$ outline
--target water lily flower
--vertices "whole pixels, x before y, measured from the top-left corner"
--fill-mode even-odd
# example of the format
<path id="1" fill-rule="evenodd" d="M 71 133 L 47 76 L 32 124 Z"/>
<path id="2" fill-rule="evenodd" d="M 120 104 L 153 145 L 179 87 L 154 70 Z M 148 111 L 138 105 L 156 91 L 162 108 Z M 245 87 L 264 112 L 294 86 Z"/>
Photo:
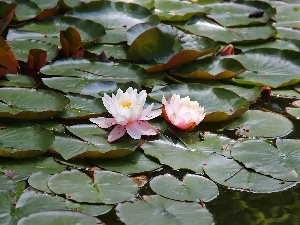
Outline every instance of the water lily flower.
<path id="1" fill-rule="evenodd" d="M 183 130 L 190 131 L 194 129 L 204 118 L 206 114 L 205 109 L 198 105 L 200 104 L 196 101 L 191 101 L 189 97 L 189 96 L 182 98 L 181 99 L 179 94 L 173 94 L 167 101 L 163 95 L 162 102 L 164 106 L 163 109 L 163 113 L 166 120 L 171 123 L 175 126 Z"/>
<path id="2" fill-rule="evenodd" d="M 140 139 L 142 135 L 155 135 L 159 132 L 154 126 L 150 125 L 147 121 L 160 115 L 162 111 L 161 109 L 153 110 L 152 112 L 153 104 L 150 105 L 144 109 L 144 105 L 146 100 L 147 94 L 145 90 L 143 90 L 139 93 L 137 93 L 137 89 L 132 89 L 134 88 L 130 87 L 124 92 L 119 88 L 116 95 L 112 94 L 112 98 L 105 93 L 102 99 L 104 105 L 113 118 L 97 117 L 99 118 L 91 118 L 90 121 L 96 124 L 102 128 L 107 128 L 116 125 L 113 129 L 108 136 L 108 141 L 111 142 L 116 140 L 123 136 L 127 132 L 132 138 L 136 139 Z"/>

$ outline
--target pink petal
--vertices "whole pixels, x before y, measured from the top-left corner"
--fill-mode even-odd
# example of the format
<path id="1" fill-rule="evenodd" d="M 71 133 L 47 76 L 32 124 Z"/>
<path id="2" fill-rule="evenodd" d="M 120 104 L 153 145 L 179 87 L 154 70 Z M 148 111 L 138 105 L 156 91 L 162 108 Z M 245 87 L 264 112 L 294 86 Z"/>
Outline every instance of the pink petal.
<path id="1" fill-rule="evenodd" d="M 147 122 L 145 121 L 138 121 L 131 123 L 127 124 L 126 128 L 127 132 L 132 138 L 136 139 L 140 139 L 141 137 L 141 135 L 156 135 L 158 132 L 158 130 Z"/>
<path id="2" fill-rule="evenodd" d="M 113 118 L 97 117 L 99 118 L 90 118 L 89 120 L 94 123 L 98 125 L 97 126 L 101 127 L 102 128 L 107 128 L 115 124 L 116 124 L 116 120 Z"/>
<path id="3" fill-rule="evenodd" d="M 116 125 L 113 130 L 109 133 L 108 138 L 108 142 L 112 142 L 122 137 L 126 132 L 126 128 L 125 126 L 117 125 Z"/>

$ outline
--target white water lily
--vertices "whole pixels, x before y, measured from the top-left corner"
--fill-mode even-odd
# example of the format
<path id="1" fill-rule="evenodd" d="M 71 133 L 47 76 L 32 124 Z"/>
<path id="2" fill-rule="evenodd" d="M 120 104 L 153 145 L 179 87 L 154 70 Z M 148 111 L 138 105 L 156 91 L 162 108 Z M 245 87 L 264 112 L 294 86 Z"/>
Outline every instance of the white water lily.
<path id="1" fill-rule="evenodd" d="M 108 141 L 111 142 L 116 140 L 123 136 L 127 132 L 132 138 L 136 139 L 140 139 L 142 135 L 156 135 L 158 132 L 158 130 L 147 122 L 147 121 L 160 115 L 162 111 L 159 109 L 152 111 L 153 104 L 149 105 L 146 109 L 144 106 L 146 100 L 147 94 L 145 90 L 144 90 L 137 94 L 137 90 L 130 87 L 124 92 L 119 88 L 116 95 L 112 94 L 112 98 L 105 93 L 102 99 L 104 105 L 113 118 L 97 117 L 99 118 L 91 118 L 90 121 L 96 124 L 102 128 L 107 128 L 116 125 L 113 129 L 108 136 Z"/>
<path id="2" fill-rule="evenodd" d="M 191 101 L 189 97 L 189 96 L 182 98 L 181 99 L 179 94 L 173 94 L 167 101 L 163 95 L 163 97 L 162 102 L 164 106 L 163 109 L 164 118 L 175 126 L 183 130 L 190 131 L 194 129 L 204 118 L 206 114 L 204 108 L 200 106 L 198 102 L 196 101 Z"/>

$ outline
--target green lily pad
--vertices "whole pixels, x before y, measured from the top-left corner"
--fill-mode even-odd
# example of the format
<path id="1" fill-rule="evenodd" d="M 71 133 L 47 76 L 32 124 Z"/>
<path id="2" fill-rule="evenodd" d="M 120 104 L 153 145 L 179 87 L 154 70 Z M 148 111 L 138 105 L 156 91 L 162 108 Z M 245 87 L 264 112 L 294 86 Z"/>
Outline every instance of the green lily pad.
<path id="1" fill-rule="evenodd" d="M 204 134 L 204 141 L 201 141 L 199 135 L 195 133 L 195 134 L 188 137 L 181 136 L 180 138 L 185 141 L 185 144 L 179 141 L 166 136 L 161 136 L 153 140 L 147 141 L 140 147 L 144 150 L 146 155 L 149 155 L 158 159 L 160 163 L 165 164 L 170 166 L 174 169 L 189 169 L 199 173 L 203 172 L 203 164 L 209 155 L 214 152 L 228 154 L 224 151 L 228 150 L 228 146 L 234 142 L 230 139 L 220 135 L 212 134 Z"/>
<path id="2" fill-rule="evenodd" d="M 51 151 L 53 151 L 56 153 L 60 154 L 63 158 L 67 160 L 72 158 L 76 156 L 80 156 L 86 152 L 93 151 L 97 151 L 97 148 L 91 144 L 81 140 L 67 136 L 68 135 L 61 135 L 57 134 L 53 143 L 50 147 Z M 100 150 L 99 155 L 101 152 Z"/>
<path id="3" fill-rule="evenodd" d="M 138 24 L 130 29 L 127 33 L 130 46 L 127 53 L 127 59 L 136 62 L 153 62 L 158 64 L 147 69 L 148 72 L 154 72 L 171 69 L 171 68 L 179 66 L 196 59 L 207 54 L 214 53 L 219 46 L 216 42 L 206 38 L 202 38 L 194 35 L 186 34 L 179 30 L 168 25 L 162 25 L 154 26 L 150 24 Z"/>
<path id="4" fill-rule="evenodd" d="M 267 23 L 272 16 L 276 13 L 276 10 L 270 6 L 267 2 L 257 1 L 248 1 L 240 3 L 230 2 L 226 2 L 210 4 L 208 6 L 212 8 L 208 16 L 210 18 L 216 21 L 220 24 L 225 27 L 236 26 L 241 26 L 257 24 L 263 24 Z M 249 18 L 249 15 L 258 10 L 264 10 L 264 15 L 256 19 L 255 17 Z"/>
<path id="5" fill-rule="evenodd" d="M 249 110 L 244 114 L 240 117 L 234 120 L 225 123 L 225 129 L 237 129 L 236 134 L 241 135 L 248 137 L 280 137 L 288 135 L 289 133 L 293 131 L 293 123 L 289 120 L 281 115 L 269 112 L 265 112 L 258 110 Z"/>
<path id="6" fill-rule="evenodd" d="M 216 184 L 210 180 L 201 176 L 196 175 L 188 174 L 184 177 L 182 181 L 179 180 L 175 177 L 169 174 L 157 176 L 150 181 L 150 186 L 154 192 L 164 197 L 175 200 L 184 201 L 196 201 L 202 200 L 206 202 L 210 201 L 215 198 L 218 194 L 218 188 Z"/>
<path id="7" fill-rule="evenodd" d="M 66 211 L 46 211 L 48 212 L 43 212 L 35 213 L 31 214 L 27 217 L 22 218 L 18 223 L 18 225 L 26 225 L 39 224 L 41 223 L 45 225 L 50 225 L 62 223 L 67 224 L 84 224 L 95 225 L 99 225 L 99 224 L 95 218 L 87 215 L 83 213 Z"/>
<path id="8" fill-rule="evenodd" d="M 281 144 L 280 150 L 262 140 L 249 140 L 247 141 L 239 142 L 234 145 L 231 149 L 231 154 L 234 159 L 242 163 L 246 168 L 250 168 L 261 174 L 268 175 L 274 178 L 289 181 L 300 181 L 299 173 L 300 175 L 300 169 L 298 161 L 300 157 L 299 151 L 298 150 L 300 146 L 300 141 L 294 140 L 289 140 L 275 141 Z"/>
<path id="9" fill-rule="evenodd" d="M 10 214 L 11 211 L 13 207 L 12 207 L 14 200 L 14 196 L 13 196 L 6 191 L 4 191 L 0 190 L 0 200 L 1 198 L 0 205 L 0 223 L 4 225 L 8 225 L 12 219 L 12 217 Z"/>
<path id="10" fill-rule="evenodd" d="M 13 123 L 7 122 L 9 123 L 2 122 L 0 132 L 0 155 L 6 157 L 12 157 L 16 158 L 31 157 L 43 154 L 47 151 L 49 146 L 53 143 L 54 137 L 52 133 L 46 129 L 39 126 L 33 125 L 26 123 Z"/>
<path id="11" fill-rule="evenodd" d="M 48 186 L 48 181 L 52 175 L 41 172 L 38 172 L 31 175 L 28 180 L 28 184 L 35 189 L 40 191 L 48 193 L 52 193 Z"/>
<path id="12" fill-rule="evenodd" d="M 1 86 L 12 87 L 34 87 L 35 83 L 35 80 L 32 78 L 28 76 L 19 74 L 8 74 L 4 77 L 8 80 L 0 80 L 0 84 Z"/>
<path id="13" fill-rule="evenodd" d="M 49 118 L 56 114 L 60 111 L 69 103 L 69 99 L 62 95 L 58 93 L 46 90 L 40 90 L 20 88 L 0 88 L 0 116 L 20 119 L 32 119 L 30 120 Z"/>
<path id="14" fill-rule="evenodd" d="M 278 22 L 295 21 L 299 21 L 299 16 L 300 4 L 283 4 L 285 5 L 281 5 L 277 7 L 276 8 L 276 14 L 274 17 L 275 21 Z"/>
<path id="15" fill-rule="evenodd" d="M 293 117 L 298 120 L 300 119 L 300 108 L 298 108 L 286 107 L 285 109 L 287 113 Z"/>
<path id="16" fill-rule="evenodd" d="M 41 33 L 40 34 L 46 35 L 45 41 L 50 37 L 59 39 L 60 30 L 65 30 L 69 27 L 73 27 L 78 31 L 83 42 L 87 42 L 95 40 L 99 38 L 105 34 L 104 27 L 100 24 L 94 21 L 77 18 L 65 16 L 58 17 L 51 17 L 47 19 L 37 22 L 31 22 L 18 29 L 22 31 Z"/>
<path id="17" fill-rule="evenodd" d="M 112 28 L 124 27 L 124 26 L 128 28 L 136 24 L 141 23 L 149 22 L 154 23 L 158 23 L 159 19 L 157 16 L 152 14 L 150 10 L 139 5 L 121 2 L 101 1 L 95 1 L 84 4 L 74 7 L 73 9 L 66 13 L 66 15 L 83 19 L 88 19 L 100 24 L 107 28 Z"/>
<path id="18" fill-rule="evenodd" d="M 206 225 L 210 225 L 214 224 L 212 216 L 206 208 L 202 208 L 201 205 L 194 203 L 182 202 L 178 202 L 155 195 L 149 196 L 143 196 L 143 200 L 138 200 L 134 202 L 129 202 L 118 204 L 116 208 L 118 217 L 127 225 L 134 225 L 138 224 L 143 225 L 163 225 L 167 224 L 186 225 L 197 224 Z"/>
<path id="19" fill-rule="evenodd" d="M 40 71 L 44 74 L 48 75 L 57 76 L 77 77 L 101 81 L 112 81 L 119 83 L 125 83 L 129 81 L 129 80 L 140 84 L 143 82 L 147 75 L 146 71 L 140 67 L 136 65 L 125 63 L 103 62 L 91 62 L 85 59 L 66 59 L 64 60 L 58 60 L 52 64 L 44 66 Z"/>
<path id="20" fill-rule="evenodd" d="M 274 37 L 277 33 L 276 29 L 272 25 L 257 26 L 242 28 L 226 28 L 210 20 L 202 18 L 194 17 L 186 23 L 184 27 L 187 30 L 196 35 L 207 37 L 212 39 L 216 41 L 228 43 L 239 42 L 262 41 L 267 39 L 270 37 Z"/>
<path id="21" fill-rule="evenodd" d="M 0 165 L 2 171 L 7 170 L 13 171 L 13 172 L 17 174 L 12 178 L 15 180 L 22 180 L 34 173 L 41 172 L 45 173 L 46 174 L 53 174 L 64 170 L 67 167 L 64 165 L 62 165 L 56 162 L 53 158 L 40 156 L 41 157 L 29 158 L 25 160 L 16 159 L 8 162 L 2 165 Z"/>
<path id="22" fill-rule="evenodd" d="M 221 88 L 213 87 L 209 87 L 205 85 L 199 84 L 173 84 L 153 92 L 149 94 L 150 97 L 160 102 L 164 95 L 167 100 L 173 93 L 180 94 L 181 98 L 189 96 L 191 100 L 199 102 L 199 105 L 205 108 L 206 112 L 206 115 L 204 119 L 205 122 L 214 122 L 219 121 L 226 120 L 237 117 L 243 114 L 248 108 L 249 104 L 247 100 L 239 96 L 235 93 L 231 91 Z"/>
<path id="23" fill-rule="evenodd" d="M 109 160 L 105 159 L 93 159 L 89 160 L 94 164 L 97 165 L 101 168 L 103 168 L 107 170 L 118 172 L 124 174 L 129 174 L 140 173 L 157 169 L 162 166 L 152 161 L 148 158 L 144 156 L 145 155 L 138 151 L 135 151 L 135 152 L 125 157 L 112 159 Z"/>
<path id="24" fill-rule="evenodd" d="M 292 89 L 288 87 L 281 88 L 277 89 L 273 89 L 271 94 L 273 95 L 271 96 L 281 97 L 279 98 L 284 98 L 295 99 L 300 98 L 300 93 L 296 91 L 295 90 L 298 90 L 298 84 L 297 84 L 293 87 L 296 89 L 294 90 Z"/>
<path id="25" fill-rule="evenodd" d="M 77 170 L 73 170 L 69 171 L 65 171 L 54 175 L 49 179 L 48 184 L 50 190 L 57 194 L 65 194 L 67 199 L 71 199 L 77 202 L 100 203 L 113 204 L 125 201 L 130 199 L 134 197 L 138 189 L 136 184 L 128 177 L 124 175 L 108 171 L 94 171 L 94 178 L 92 182 L 91 178 Z"/>
<path id="26" fill-rule="evenodd" d="M 277 27 L 278 35 L 277 35 L 279 39 L 295 40 L 300 41 L 299 35 L 300 33 L 300 31 L 295 29 L 283 27 Z"/>
<path id="27" fill-rule="evenodd" d="M 113 207 L 112 205 L 108 205 L 92 204 L 77 203 L 72 201 L 66 200 L 65 203 L 69 210 L 75 210 L 78 212 L 84 213 L 91 216 L 98 216 L 106 213 L 110 211 Z"/>
<path id="28" fill-rule="evenodd" d="M 101 99 L 92 97 L 90 96 L 77 95 L 73 94 L 69 94 L 65 96 L 70 99 L 70 102 L 64 110 L 63 110 L 57 115 L 56 116 L 60 118 L 74 119 L 78 119 L 94 117 L 99 116 L 104 112 L 106 112 L 106 108 L 105 108 Z"/>
<path id="29" fill-rule="evenodd" d="M 124 44 L 115 45 L 103 44 L 93 44 L 95 45 L 88 46 L 85 50 L 95 54 L 100 55 L 102 51 L 103 52 L 104 52 L 107 57 L 110 58 L 120 59 L 124 59 L 126 58 L 127 46 Z"/>
<path id="30" fill-rule="evenodd" d="M 209 7 L 197 4 L 191 4 L 191 2 L 187 1 L 172 0 L 171 2 L 168 0 L 155 0 L 155 5 L 154 3 L 155 9 L 155 14 L 159 16 L 161 20 L 166 21 L 185 21 L 189 19 L 194 15 L 207 14 L 210 10 L 211 8 Z"/>
<path id="31" fill-rule="evenodd" d="M 278 180 L 262 175 L 258 173 L 250 172 L 244 168 L 232 159 L 227 158 L 218 154 L 212 154 L 205 160 L 206 164 L 204 168 L 205 173 L 214 181 L 222 185 L 232 188 L 240 190 L 249 191 L 259 193 L 263 193 L 278 192 L 284 190 L 293 186 L 295 186 L 296 182 L 282 182 Z"/>
<path id="32" fill-rule="evenodd" d="M 300 49 L 300 41 L 294 40 L 283 40 L 277 39 L 275 40 L 257 44 L 253 44 L 235 45 L 234 47 L 242 50 L 243 52 L 251 49 L 258 48 L 269 48 L 282 49 L 286 49 L 290 50 L 299 51 Z"/>
<path id="33" fill-rule="evenodd" d="M 276 87 L 285 86 L 289 85 L 294 84 L 300 81 L 300 77 L 297 71 L 300 70 L 300 53 L 296 51 L 288 50 L 283 50 L 268 48 L 263 49 L 252 49 L 241 54 L 235 57 L 248 71 L 239 75 L 235 78 L 235 82 L 248 84 L 246 83 L 262 85 L 267 85 L 271 87 Z"/>
<path id="34" fill-rule="evenodd" d="M 110 143 L 107 140 L 108 133 L 96 125 L 92 124 L 83 124 L 79 125 L 74 125 L 67 128 L 69 131 L 90 145 L 95 147 L 96 149 L 89 150 L 80 156 L 91 157 L 110 158 L 121 157 L 125 156 L 133 152 L 137 148 L 140 143 L 140 140 L 136 140 L 131 138 L 127 135 L 126 135 L 121 139 L 117 141 Z"/>
<path id="35" fill-rule="evenodd" d="M 0 193 L 3 192 L 14 192 L 16 189 L 16 185 L 14 181 L 13 181 L 8 177 L 2 173 L 0 175 Z"/>
<path id="36" fill-rule="evenodd" d="M 233 59 L 227 58 L 205 57 L 207 58 L 197 60 L 191 63 L 184 65 L 177 69 L 171 71 L 171 73 L 184 78 L 208 79 L 223 79 L 230 78 L 244 71 L 244 67 L 237 61 Z"/>

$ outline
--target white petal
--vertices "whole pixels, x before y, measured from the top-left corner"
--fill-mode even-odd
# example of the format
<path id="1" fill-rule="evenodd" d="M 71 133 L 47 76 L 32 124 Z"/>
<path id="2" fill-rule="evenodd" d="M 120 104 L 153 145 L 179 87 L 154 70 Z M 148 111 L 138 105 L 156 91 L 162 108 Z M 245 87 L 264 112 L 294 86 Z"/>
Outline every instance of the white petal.
<path id="1" fill-rule="evenodd" d="M 98 125 L 97 126 L 101 127 L 102 128 L 107 128 L 115 124 L 116 124 L 116 120 L 113 118 L 97 117 L 99 118 L 90 118 L 89 120 L 94 123 Z"/>
<path id="2" fill-rule="evenodd" d="M 138 122 L 128 124 L 126 127 L 127 132 L 132 138 L 136 139 L 140 139 L 141 137 L 141 135 L 156 135 L 158 132 L 158 130 L 147 122 L 145 121 L 136 121 Z"/>
<path id="3" fill-rule="evenodd" d="M 108 142 L 112 142 L 122 137 L 126 132 L 126 128 L 125 126 L 117 125 L 116 125 L 113 130 L 109 133 L 108 138 Z"/>

